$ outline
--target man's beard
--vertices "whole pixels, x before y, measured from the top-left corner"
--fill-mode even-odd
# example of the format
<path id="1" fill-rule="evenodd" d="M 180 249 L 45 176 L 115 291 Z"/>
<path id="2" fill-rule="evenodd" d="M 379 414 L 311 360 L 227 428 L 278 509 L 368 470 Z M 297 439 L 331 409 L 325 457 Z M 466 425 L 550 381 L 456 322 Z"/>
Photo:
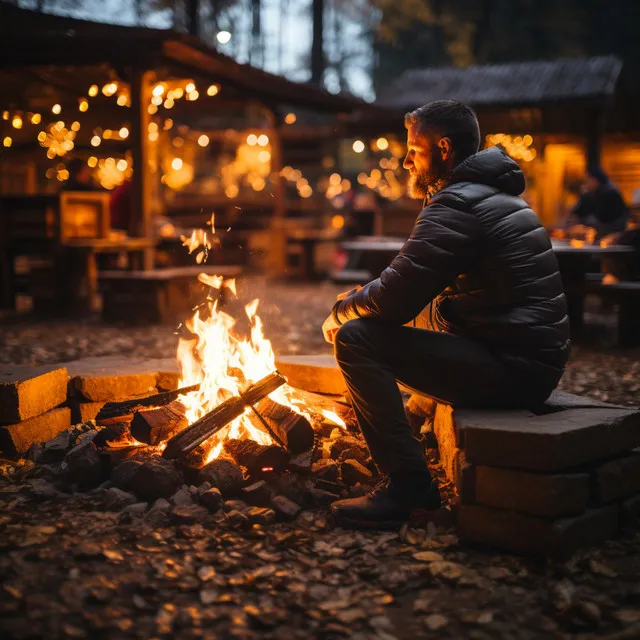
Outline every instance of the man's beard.
<path id="1" fill-rule="evenodd" d="M 422 173 L 410 173 L 407 187 L 410 196 L 415 199 L 429 199 L 442 188 L 445 181 L 448 175 L 444 162 L 441 158 L 436 149 L 432 154 L 430 170 Z"/>

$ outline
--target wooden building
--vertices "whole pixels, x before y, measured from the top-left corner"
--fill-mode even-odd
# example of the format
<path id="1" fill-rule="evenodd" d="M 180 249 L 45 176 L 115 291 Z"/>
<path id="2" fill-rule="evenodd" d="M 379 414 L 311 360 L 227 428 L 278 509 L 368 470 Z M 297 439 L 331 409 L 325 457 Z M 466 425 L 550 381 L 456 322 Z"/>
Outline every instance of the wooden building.
<path id="1" fill-rule="evenodd" d="M 0 46 L 0 182 L 2 242 L 6 255 L 3 272 L 3 306 L 12 306 L 13 254 L 20 250 L 20 239 L 11 235 L 39 209 L 40 231 L 45 237 L 38 247 L 61 244 L 58 190 L 69 177 L 66 167 L 69 157 L 83 158 L 94 170 L 104 187 L 111 188 L 126 179 L 131 181 L 130 212 L 127 230 L 130 237 L 153 238 L 155 217 L 171 213 L 179 226 L 204 226 L 215 211 L 217 227 L 242 230 L 243 224 L 259 224 L 268 237 L 269 269 L 281 273 L 285 259 L 287 196 L 282 170 L 281 130 L 290 111 L 301 108 L 332 115 L 349 113 L 365 104 L 356 99 L 333 95 L 319 87 L 295 82 L 234 61 L 194 37 L 172 31 L 103 24 L 32 12 L 0 2 L 0 23 L 4 28 Z M 218 157 L 227 152 L 238 170 L 223 174 Z M 146 268 L 154 266 L 152 252 L 147 251 Z M 19 206 L 31 197 L 30 206 Z"/>
<path id="2" fill-rule="evenodd" d="M 601 164 L 630 203 L 634 189 L 640 188 L 640 123 L 636 116 L 640 100 L 626 92 L 622 61 L 613 56 L 582 59 L 524 62 L 465 68 L 435 68 L 408 70 L 380 95 L 372 110 L 361 115 L 354 124 L 354 131 L 376 135 L 389 132 L 404 137 L 403 114 L 432 100 L 456 99 L 471 105 L 477 111 L 486 147 L 500 143 L 521 165 L 527 177 L 527 191 L 525 195 L 546 225 L 551 226 L 563 218 L 575 201 L 588 163 Z"/>

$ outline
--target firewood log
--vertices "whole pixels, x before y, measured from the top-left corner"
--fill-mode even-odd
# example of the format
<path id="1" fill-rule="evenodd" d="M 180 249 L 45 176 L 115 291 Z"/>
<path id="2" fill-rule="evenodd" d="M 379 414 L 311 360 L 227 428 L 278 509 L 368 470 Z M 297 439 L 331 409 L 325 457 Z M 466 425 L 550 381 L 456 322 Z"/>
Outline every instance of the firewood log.
<path id="1" fill-rule="evenodd" d="M 286 438 L 285 442 L 288 451 L 294 454 L 301 453 L 307 451 L 313 447 L 314 439 L 314 431 L 309 421 L 304 417 L 290 408 L 275 401 L 267 397 L 261 401 L 256 406 L 257 411 L 274 431 L 278 433 L 283 432 Z"/>
<path id="2" fill-rule="evenodd" d="M 255 475 L 267 471 L 281 472 L 286 468 L 290 458 L 286 450 L 276 445 L 262 445 L 253 440 L 247 438 L 245 439 L 227 439 L 224 443 L 223 448 L 238 464 L 245 467 L 251 475 Z"/>
<path id="3" fill-rule="evenodd" d="M 180 401 L 175 400 L 169 404 L 156 408 L 135 412 L 131 424 L 131 435 L 140 442 L 156 446 L 168 440 L 188 426 L 188 420 L 185 414 L 186 408 Z"/>

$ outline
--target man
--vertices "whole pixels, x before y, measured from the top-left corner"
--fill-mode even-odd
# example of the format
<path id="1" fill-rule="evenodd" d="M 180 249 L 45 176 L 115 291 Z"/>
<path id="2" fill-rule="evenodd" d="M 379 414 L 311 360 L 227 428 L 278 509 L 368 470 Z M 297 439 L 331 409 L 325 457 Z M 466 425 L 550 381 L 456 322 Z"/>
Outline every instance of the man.
<path id="1" fill-rule="evenodd" d="M 587 175 L 581 197 L 571 213 L 570 219 L 576 219 L 579 223 L 595 228 L 597 232 L 596 240 L 612 233 L 624 231 L 629 215 L 629 211 L 620 192 L 610 180 L 604 170 L 597 166 L 590 166 L 587 170 Z"/>
<path id="2" fill-rule="evenodd" d="M 547 234 L 534 213 L 519 196 L 526 184 L 517 164 L 496 147 L 478 153 L 480 138 L 478 121 L 472 109 L 456 101 L 436 101 L 404 116 L 409 138 L 404 167 L 408 170 L 410 195 L 426 201 L 409 238 L 388 268 L 374 281 L 339 298 L 323 327 L 326 340 L 335 343 L 335 354 L 351 395 L 356 416 L 373 458 L 385 479 L 369 496 L 335 502 L 331 511 L 343 525 L 378 527 L 397 524 L 415 516 L 431 517 L 440 505 L 439 491 L 431 480 L 421 446 L 409 427 L 397 383 L 443 402 L 467 406 L 494 408 L 530 407 L 543 402 L 557 385 L 569 354 L 569 331 L 566 304 L 556 260 Z M 404 326 L 427 308 L 428 330 Z"/>

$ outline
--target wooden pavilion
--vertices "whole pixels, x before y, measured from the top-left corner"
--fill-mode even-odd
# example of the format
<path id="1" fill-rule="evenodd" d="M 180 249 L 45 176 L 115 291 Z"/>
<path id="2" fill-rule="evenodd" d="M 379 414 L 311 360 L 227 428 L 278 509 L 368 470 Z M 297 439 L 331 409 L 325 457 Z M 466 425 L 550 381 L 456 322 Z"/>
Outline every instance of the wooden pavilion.
<path id="1" fill-rule="evenodd" d="M 352 131 L 371 136 L 392 133 L 404 139 L 403 114 L 421 105 L 438 99 L 456 99 L 475 107 L 486 145 L 502 144 L 521 164 L 527 177 L 528 189 L 526 195 L 546 225 L 554 225 L 574 203 L 587 163 L 601 164 L 621 189 L 627 200 L 631 200 L 633 190 L 640 186 L 640 127 L 637 120 L 638 97 L 627 94 L 622 62 L 613 55 L 593 58 L 524 62 L 462 68 L 427 68 L 408 70 L 383 92 L 369 111 L 360 113 L 353 124 Z"/>
<path id="2" fill-rule="evenodd" d="M 28 217 L 15 206 L 18 199 L 48 191 L 44 177 L 45 150 L 49 161 L 49 180 L 66 179 L 64 163 L 71 154 L 90 159 L 110 154 L 108 169 L 120 168 L 131 178 L 131 213 L 128 232 L 130 237 L 151 238 L 153 214 L 165 211 L 158 197 L 162 168 L 153 143 L 155 134 L 171 124 L 204 118 L 215 131 L 197 139 L 199 146 L 226 137 L 232 127 L 248 128 L 265 135 L 269 170 L 263 176 L 269 187 L 248 203 L 230 194 L 205 199 L 194 202 L 203 224 L 212 211 L 239 209 L 245 205 L 268 212 L 269 266 L 275 273 L 283 271 L 286 237 L 284 226 L 286 204 L 280 133 L 287 110 L 302 108 L 340 117 L 362 107 L 364 103 L 354 98 L 333 95 L 319 87 L 295 82 L 234 61 L 194 37 L 172 31 L 103 24 L 32 12 L 0 2 L 0 22 L 4 26 L 0 47 L 0 110 L 3 116 L 0 122 L 0 221 L 4 226 L 4 249 L 11 262 L 18 240 L 11 235 Z M 4 261 L 2 306 L 13 306 L 13 266 Z M 60 242 L 59 220 L 43 232 Z M 152 251 L 145 251 L 145 269 L 153 266 Z M 43 219 L 56 211 L 47 200 Z"/>

